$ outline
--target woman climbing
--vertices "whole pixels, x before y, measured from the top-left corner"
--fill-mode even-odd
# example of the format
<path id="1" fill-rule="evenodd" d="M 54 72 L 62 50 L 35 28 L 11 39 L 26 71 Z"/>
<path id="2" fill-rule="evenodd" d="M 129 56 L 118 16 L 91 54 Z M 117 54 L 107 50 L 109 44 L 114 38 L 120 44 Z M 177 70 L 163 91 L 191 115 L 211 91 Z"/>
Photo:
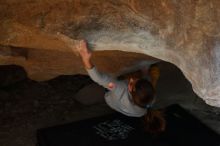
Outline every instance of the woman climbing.
<path id="1" fill-rule="evenodd" d="M 139 71 L 134 74 L 128 74 L 120 77 L 120 79 L 128 79 L 126 80 L 122 80 L 116 79 L 106 74 L 99 72 L 91 60 L 92 52 L 88 49 L 86 41 L 82 40 L 77 47 L 77 51 L 78 51 L 81 57 L 83 63 L 89 75 L 94 81 L 108 90 L 108 92 L 106 92 L 104 97 L 106 102 L 110 107 L 119 112 L 125 115 L 132 117 L 143 117 L 146 131 L 153 133 L 159 133 L 165 130 L 165 121 L 162 112 L 157 110 L 153 110 L 152 107 L 156 99 L 155 87 L 160 74 L 157 65 L 152 65 L 148 67 L 149 70 L 147 71 L 150 79 L 142 78 L 143 72 Z M 145 75 L 146 73 L 146 67 L 145 69 Z"/>

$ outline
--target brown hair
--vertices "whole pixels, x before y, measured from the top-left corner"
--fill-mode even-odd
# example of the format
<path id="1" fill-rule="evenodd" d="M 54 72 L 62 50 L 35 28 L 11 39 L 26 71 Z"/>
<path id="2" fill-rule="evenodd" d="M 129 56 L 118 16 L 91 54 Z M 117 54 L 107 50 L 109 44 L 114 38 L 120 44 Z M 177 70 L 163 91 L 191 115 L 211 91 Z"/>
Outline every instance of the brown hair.
<path id="1" fill-rule="evenodd" d="M 147 109 L 147 111 L 143 118 L 144 120 L 144 126 L 146 131 L 153 134 L 158 134 L 164 131 L 165 130 L 166 122 L 164 118 L 163 112 L 158 110 L 153 110 L 151 107 L 155 99 L 155 90 L 150 82 L 146 79 L 140 79 L 136 82 L 135 86 L 135 90 L 134 90 L 131 92 L 134 103 L 139 106 Z"/>

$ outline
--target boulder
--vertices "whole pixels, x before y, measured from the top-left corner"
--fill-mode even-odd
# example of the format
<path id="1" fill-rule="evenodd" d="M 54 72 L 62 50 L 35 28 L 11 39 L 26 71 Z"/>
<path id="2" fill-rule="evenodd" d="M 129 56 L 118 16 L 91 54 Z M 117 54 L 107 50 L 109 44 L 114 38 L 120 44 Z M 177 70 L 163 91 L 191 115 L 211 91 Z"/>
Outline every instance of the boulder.
<path id="1" fill-rule="evenodd" d="M 84 105 L 91 105 L 95 104 L 104 103 L 104 101 L 105 89 L 101 86 L 95 83 L 91 83 L 93 84 L 90 84 L 84 87 L 75 94 L 74 99 L 80 103 Z"/>
<path id="2" fill-rule="evenodd" d="M 22 0 L 18 1 L 14 0 L 5 0 L 0 3 L 0 64 L 15 64 L 23 66 L 27 72 L 29 77 L 36 80 L 47 80 L 55 77 L 59 75 L 86 74 L 79 57 L 73 51 L 78 40 L 83 38 L 87 40 L 91 49 L 94 51 L 94 61 L 100 70 L 116 75 L 136 67 L 140 62 L 155 59 L 163 60 L 174 64 L 181 69 L 182 72 L 191 83 L 194 91 L 207 103 L 211 105 L 220 107 L 220 39 L 220 0 L 186 0 L 182 1 L 172 0 L 113 0 L 92 0 L 88 1 L 80 0 Z"/>

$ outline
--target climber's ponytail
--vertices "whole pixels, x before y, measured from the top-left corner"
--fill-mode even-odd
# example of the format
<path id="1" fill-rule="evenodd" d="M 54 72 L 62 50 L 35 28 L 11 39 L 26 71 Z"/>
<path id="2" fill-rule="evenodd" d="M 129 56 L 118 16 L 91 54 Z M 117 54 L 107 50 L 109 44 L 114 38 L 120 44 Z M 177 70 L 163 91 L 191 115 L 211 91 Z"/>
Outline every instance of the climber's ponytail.
<path id="1" fill-rule="evenodd" d="M 164 117 L 164 113 L 162 111 L 158 110 L 154 110 L 150 108 L 149 108 L 143 118 L 144 125 L 145 131 L 150 133 L 153 134 L 158 134 L 164 131 L 166 126 L 166 122 Z"/>

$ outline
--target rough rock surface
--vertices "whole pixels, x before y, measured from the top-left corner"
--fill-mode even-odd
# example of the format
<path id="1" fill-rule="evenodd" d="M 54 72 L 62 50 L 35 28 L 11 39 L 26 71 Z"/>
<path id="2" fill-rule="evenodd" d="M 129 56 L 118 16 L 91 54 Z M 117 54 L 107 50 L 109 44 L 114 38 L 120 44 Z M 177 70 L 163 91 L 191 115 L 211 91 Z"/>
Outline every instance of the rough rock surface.
<path id="1" fill-rule="evenodd" d="M 101 50 L 119 50 L 123 51 L 141 53 L 139 54 L 120 52 L 123 58 L 120 58 L 117 51 L 102 52 L 96 58 L 96 62 L 102 70 L 117 74 L 124 71 L 126 67 L 131 66 L 140 61 L 148 59 L 147 55 L 173 63 L 180 68 L 186 77 L 191 83 L 195 92 L 209 104 L 215 106 L 220 106 L 220 64 L 219 66 L 220 58 L 220 26 L 220 8 L 220 0 L 183 0 L 179 1 L 175 0 L 104 0 L 91 0 L 87 1 L 83 0 L 58 0 L 54 1 L 50 0 L 0 0 L 0 64 L 13 64 L 22 65 L 28 73 L 31 78 L 37 80 L 44 80 L 52 78 L 60 74 L 68 74 L 85 73 L 78 57 L 71 53 L 70 45 L 74 46 L 77 41 L 63 41 L 59 33 L 63 34 L 74 40 L 85 38 L 89 41 L 91 48 L 97 52 Z"/>

